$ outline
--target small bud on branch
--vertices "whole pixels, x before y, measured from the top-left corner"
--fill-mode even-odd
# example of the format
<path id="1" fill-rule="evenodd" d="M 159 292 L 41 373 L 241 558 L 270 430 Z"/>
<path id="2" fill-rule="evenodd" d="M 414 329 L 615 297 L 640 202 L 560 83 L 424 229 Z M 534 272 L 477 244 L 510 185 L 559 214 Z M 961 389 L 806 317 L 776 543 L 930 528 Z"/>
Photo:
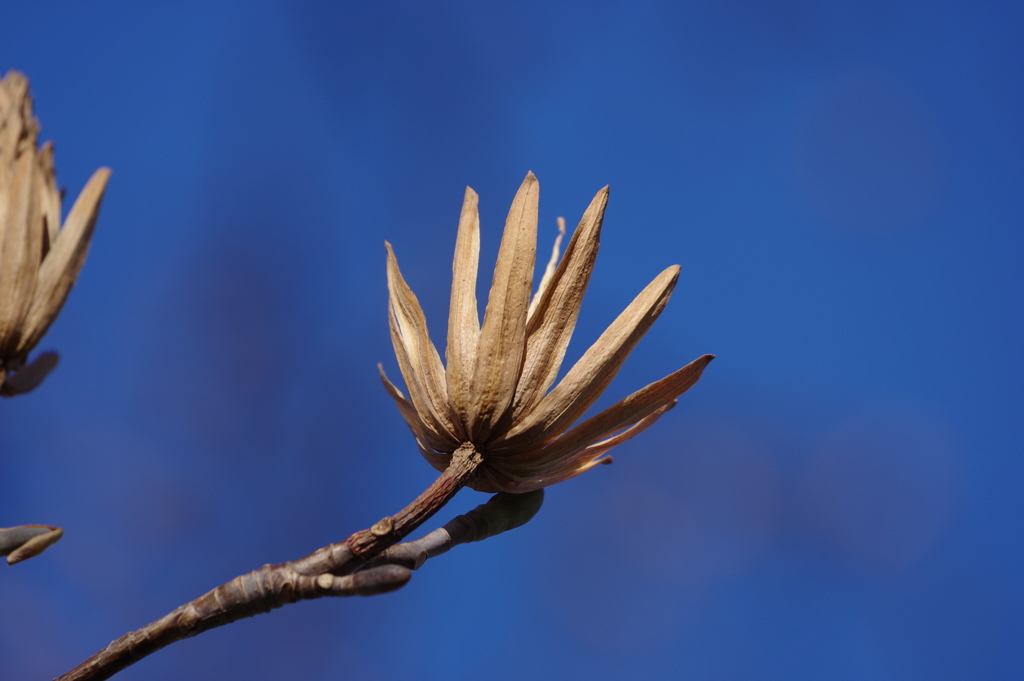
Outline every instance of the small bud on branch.
<path id="1" fill-rule="evenodd" d="M 63 530 L 58 527 L 43 525 L 24 525 L 6 529 L 0 528 L 0 556 L 6 556 L 8 565 L 12 565 L 40 554 L 47 548 L 57 542 L 63 535 Z"/>
<path id="2" fill-rule="evenodd" d="M 429 559 L 443 554 L 461 544 L 480 541 L 521 526 L 533 518 L 541 507 L 544 497 L 544 489 L 523 494 L 499 493 L 467 514 L 459 516 L 443 526 L 414 541 L 395 545 L 387 549 L 365 565 L 364 569 L 388 564 L 399 565 L 416 571 Z"/>

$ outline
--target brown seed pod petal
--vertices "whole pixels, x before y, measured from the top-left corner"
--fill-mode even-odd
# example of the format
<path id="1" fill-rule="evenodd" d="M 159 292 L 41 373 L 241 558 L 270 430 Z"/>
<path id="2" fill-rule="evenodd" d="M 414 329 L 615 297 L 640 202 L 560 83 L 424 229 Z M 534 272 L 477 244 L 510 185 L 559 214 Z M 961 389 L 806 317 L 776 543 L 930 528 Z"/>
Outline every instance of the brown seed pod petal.
<path id="1" fill-rule="evenodd" d="M 54 150 L 52 142 L 47 141 L 42 145 L 37 156 L 37 190 L 43 218 L 44 228 L 43 234 L 44 242 L 41 256 L 44 260 L 49 250 L 56 241 L 61 221 L 61 196 L 56 184 L 56 174 L 54 164 Z"/>
<path id="2" fill-rule="evenodd" d="M 572 236 L 561 263 L 552 275 L 528 325 L 525 357 L 522 372 L 517 387 L 512 423 L 522 419 L 544 395 L 556 378 L 577 321 L 584 294 L 589 282 L 597 256 L 604 213 L 610 191 L 607 186 L 597 193 Z"/>
<path id="3" fill-rule="evenodd" d="M 653 412 L 634 422 L 629 422 L 628 427 L 614 435 L 589 444 L 580 444 L 579 437 L 563 443 L 561 438 L 533 456 L 526 456 L 509 461 L 502 466 L 503 470 L 512 480 L 526 481 L 540 477 L 550 477 L 566 470 L 596 459 L 616 447 L 638 435 L 651 426 L 662 416 L 676 406 L 678 402 L 674 399 L 657 407 Z M 599 437 L 610 435 L 616 431 L 610 431 Z M 572 430 L 566 435 L 573 435 Z"/>
<path id="4" fill-rule="evenodd" d="M 550 258 L 537 289 L 531 301 L 528 313 L 527 327 L 529 328 L 537 308 L 548 288 L 555 273 L 560 260 L 560 252 L 561 244 L 566 233 L 565 221 L 564 217 L 557 217 L 556 221 L 558 232 L 554 242 Z"/>
<path id="5" fill-rule="evenodd" d="M 408 286 L 401 274 L 397 261 L 390 243 L 385 242 L 387 253 L 387 268 L 393 342 L 397 353 L 400 345 L 409 359 L 406 368 L 400 365 L 414 404 L 423 422 L 432 424 L 442 438 L 457 441 L 460 428 L 452 416 L 447 394 L 447 386 L 444 368 L 429 335 L 424 314 L 415 295 Z M 414 391 L 413 384 L 419 387 Z"/>
<path id="6" fill-rule="evenodd" d="M 23 324 L 32 304 L 42 250 L 42 216 L 36 190 L 37 173 L 35 163 L 35 151 L 34 146 L 21 154 L 14 163 L 13 170 L 0 243 L 0 357 L 8 358 L 15 355 L 15 351 L 23 337 Z"/>
<path id="7" fill-rule="evenodd" d="M 522 366 L 525 345 L 526 325 L 535 259 L 539 193 L 539 183 L 531 171 L 524 180 L 514 199 L 508 215 L 495 269 L 478 346 L 477 362 L 474 374 L 468 425 L 470 440 L 484 443 L 512 403 Z"/>
<path id="8" fill-rule="evenodd" d="M 414 436 L 424 457 L 436 470 L 444 470 L 450 460 L 450 456 L 439 455 L 435 451 L 443 451 L 451 447 L 452 443 L 441 439 L 426 429 L 420 420 L 414 406 L 394 384 L 389 380 L 384 371 L 382 365 L 378 364 L 378 369 L 385 389 L 395 402 L 400 412 Z"/>
<path id="9" fill-rule="evenodd" d="M 26 353 L 34 347 L 46 332 L 59 313 L 84 264 L 106 186 L 111 174 L 110 168 L 100 168 L 92 176 L 75 202 L 64 225 L 39 268 L 38 283 L 29 313 L 25 321 L 25 331 L 17 350 L 18 354 Z"/>
<path id="10" fill-rule="evenodd" d="M 458 229 L 454 260 L 446 355 L 447 362 L 446 375 L 448 393 L 455 418 L 463 425 L 467 423 L 470 409 L 470 396 L 479 340 L 480 328 L 477 305 L 476 290 L 480 242 L 478 204 L 478 195 L 467 186 Z"/>
<path id="11" fill-rule="evenodd" d="M 672 266 L 664 271 L 641 292 L 586 352 L 561 381 L 522 421 L 498 441 L 492 444 L 491 451 L 497 454 L 512 449 L 518 451 L 534 449 L 552 440 L 567 429 L 596 401 L 613 379 L 630 353 L 660 314 L 671 294 L 678 277 L 679 266 Z"/>
<path id="12" fill-rule="evenodd" d="M 698 381 L 708 363 L 713 359 L 714 355 L 704 355 L 672 374 L 635 392 L 569 431 L 539 451 L 532 453 L 524 453 L 517 457 L 518 463 L 549 462 L 556 461 L 636 423 L 653 413 L 662 410 Z"/>

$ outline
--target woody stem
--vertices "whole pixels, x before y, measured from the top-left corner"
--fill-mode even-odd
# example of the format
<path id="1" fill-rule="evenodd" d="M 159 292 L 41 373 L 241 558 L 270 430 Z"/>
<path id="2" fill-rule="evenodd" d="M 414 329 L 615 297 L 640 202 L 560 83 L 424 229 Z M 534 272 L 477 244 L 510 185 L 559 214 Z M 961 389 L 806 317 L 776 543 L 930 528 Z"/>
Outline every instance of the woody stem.
<path id="1" fill-rule="evenodd" d="M 343 543 L 329 545 L 291 563 L 300 574 L 315 575 L 326 573 L 338 575 L 350 574 L 375 555 L 399 541 L 413 531 L 450 501 L 460 489 L 470 481 L 483 459 L 473 446 L 467 443 L 455 451 L 448 467 L 425 491 L 397 514 L 383 519 L 371 527 L 354 533 Z"/>
<path id="2" fill-rule="evenodd" d="M 234 621 L 266 612 L 292 602 L 328 596 L 372 595 L 394 590 L 404 585 L 412 575 L 408 569 L 394 565 L 384 565 L 352 574 L 373 557 L 404 538 L 443 507 L 472 478 L 483 459 L 472 445 L 466 443 L 453 454 L 450 465 L 425 491 L 396 515 L 385 518 L 369 528 L 352 534 L 346 541 L 325 546 L 300 559 L 276 565 L 269 565 L 233 579 L 138 630 L 124 635 L 55 681 L 98 681 L 107 678 L 167 645 Z"/>

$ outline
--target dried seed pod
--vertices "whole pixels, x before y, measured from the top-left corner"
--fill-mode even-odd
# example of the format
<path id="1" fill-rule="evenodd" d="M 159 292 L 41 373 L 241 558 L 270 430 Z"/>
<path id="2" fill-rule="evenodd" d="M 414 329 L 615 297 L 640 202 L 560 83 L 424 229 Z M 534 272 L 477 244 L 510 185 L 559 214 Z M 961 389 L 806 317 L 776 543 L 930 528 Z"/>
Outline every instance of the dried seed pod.
<path id="1" fill-rule="evenodd" d="M 0 82 L 0 395 L 7 397 L 27 392 L 35 388 L 57 364 L 57 354 L 47 353 L 28 363 L 28 356 L 59 314 L 84 262 L 110 172 L 107 168 L 99 168 L 89 180 L 61 227 L 61 192 L 57 189 L 52 143 L 38 147 L 39 125 L 33 114 L 27 79 L 17 71 L 10 71 Z"/>
<path id="2" fill-rule="evenodd" d="M 555 384 L 596 259 L 609 188 L 597 192 L 559 260 L 559 248 L 565 229 L 562 220 L 551 258 L 535 295 L 530 295 L 535 261 L 539 184 L 533 173 L 528 173 L 513 201 L 507 219 L 483 322 L 479 322 L 475 292 L 479 252 L 478 196 L 472 189 L 466 189 L 456 242 L 445 367 L 431 341 L 420 304 L 402 276 L 391 245 L 386 243 L 391 336 L 408 398 L 381 373 L 385 388 L 397 405 L 427 462 L 444 472 L 459 449 L 468 446 L 484 458 L 469 486 L 480 491 L 526 493 L 566 480 L 602 463 L 611 463 L 605 452 L 643 431 L 674 406 L 676 398 L 695 384 L 714 355 L 704 355 L 672 374 L 636 392 L 579 425 L 573 426 L 601 395 L 666 305 L 678 278 L 679 266 L 668 267 L 649 284 L 557 384 Z"/>

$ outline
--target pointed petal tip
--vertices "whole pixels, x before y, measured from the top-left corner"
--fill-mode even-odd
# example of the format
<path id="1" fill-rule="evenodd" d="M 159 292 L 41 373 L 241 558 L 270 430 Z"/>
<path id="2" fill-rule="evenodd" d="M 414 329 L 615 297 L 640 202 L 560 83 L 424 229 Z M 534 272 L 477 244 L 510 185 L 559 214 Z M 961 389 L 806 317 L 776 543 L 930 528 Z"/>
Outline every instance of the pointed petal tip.
<path id="1" fill-rule="evenodd" d="M 700 357 L 692 361 L 688 366 L 696 367 L 698 380 L 707 366 L 716 356 L 712 354 L 705 354 Z"/>
<path id="2" fill-rule="evenodd" d="M 670 280 L 668 287 L 669 292 L 673 291 L 678 281 L 681 271 L 681 266 L 677 264 L 665 269 L 658 277 L 668 277 Z"/>
<path id="3" fill-rule="evenodd" d="M 88 192 L 95 191 L 94 203 L 98 204 L 105 193 L 106 186 L 112 174 L 112 170 L 108 167 L 100 167 L 92 174 L 87 182 L 85 187 L 82 191 L 82 196 Z"/>
<path id="4" fill-rule="evenodd" d="M 693 361 L 692 364 L 700 364 L 700 371 L 702 372 L 712 360 L 714 360 L 716 356 L 712 354 L 705 354 Z"/>
<path id="5" fill-rule="evenodd" d="M 529 171 L 521 184 L 519 192 L 524 190 L 528 188 L 536 190 L 539 185 L 539 181 L 532 171 Z"/>
<path id="6" fill-rule="evenodd" d="M 397 259 L 392 246 L 389 241 L 385 240 L 386 258 L 386 272 L 389 290 L 389 298 L 393 293 L 392 289 L 393 283 L 393 279 L 397 275 L 400 279 L 401 275 L 398 271 L 398 266 Z"/>
<path id="7" fill-rule="evenodd" d="M 673 265 L 668 267 L 657 275 L 648 286 L 654 286 L 661 290 L 663 294 L 667 293 L 670 296 L 678 282 L 681 269 L 679 265 Z M 668 298 L 666 297 L 663 303 L 667 302 Z"/>
<path id="8" fill-rule="evenodd" d="M 712 354 L 705 354 L 691 362 L 688 366 L 694 368 L 695 372 L 695 376 L 692 383 L 686 388 L 687 390 L 701 378 L 704 370 L 706 369 L 708 365 L 716 356 Z M 669 408 L 675 407 L 675 400 L 672 404 Z M 679 371 L 681 371 L 687 367 L 685 367 Z"/>

